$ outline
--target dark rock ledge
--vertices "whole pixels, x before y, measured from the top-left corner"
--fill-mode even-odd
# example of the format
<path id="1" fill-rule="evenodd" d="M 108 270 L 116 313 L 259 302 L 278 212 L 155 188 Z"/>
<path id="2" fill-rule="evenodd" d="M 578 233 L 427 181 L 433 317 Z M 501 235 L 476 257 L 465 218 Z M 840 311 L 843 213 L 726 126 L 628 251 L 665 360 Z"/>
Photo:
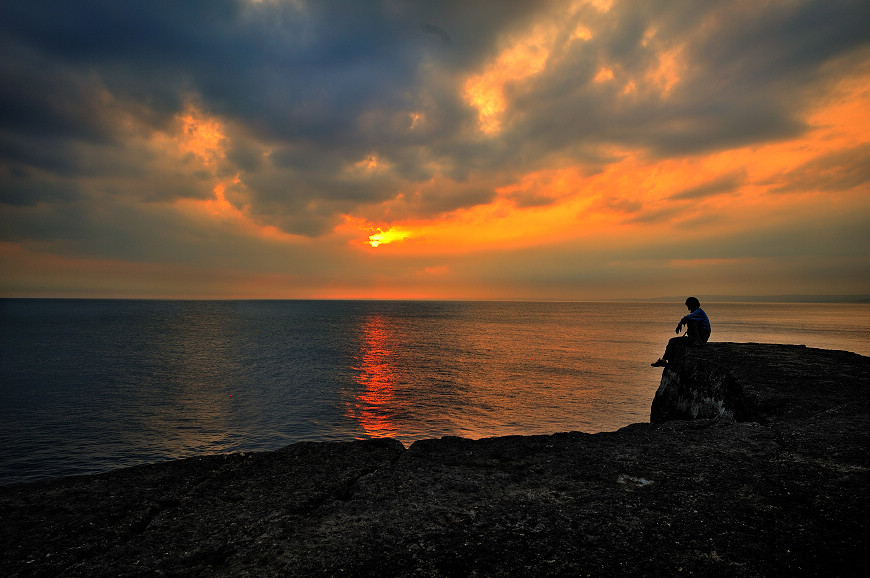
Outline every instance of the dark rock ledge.
<path id="1" fill-rule="evenodd" d="M 294 444 L 276 452 L 211 456 L 36 483 L 0 487 L 0 567 L 4 576 L 454 576 L 609 576 L 613 575 L 830 576 L 864 575 L 868 542 L 868 394 L 870 359 L 849 353 L 778 345 L 715 343 L 682 351 L 664 375 L 653 405 L 653 423 L 633 425 L 611 433 L 494 438 L 475 441 L 453 438 L 417 442 L 407 450 L 394 440 Z"/>

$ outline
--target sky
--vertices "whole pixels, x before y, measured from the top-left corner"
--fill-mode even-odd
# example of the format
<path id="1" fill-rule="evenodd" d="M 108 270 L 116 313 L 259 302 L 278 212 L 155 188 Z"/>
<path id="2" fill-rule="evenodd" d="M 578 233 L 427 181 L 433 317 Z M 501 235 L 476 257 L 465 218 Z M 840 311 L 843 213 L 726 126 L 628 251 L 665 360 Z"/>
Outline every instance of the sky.
<path id="1" fill-rule="evenodd" d="M 863 1 L 668 0 L 492 1 L 227 0 L 37 0 L 0 6 L 0 297 L 404 299 L 640 299 L 666 295 L 870 294 L 870 3 Z"/>

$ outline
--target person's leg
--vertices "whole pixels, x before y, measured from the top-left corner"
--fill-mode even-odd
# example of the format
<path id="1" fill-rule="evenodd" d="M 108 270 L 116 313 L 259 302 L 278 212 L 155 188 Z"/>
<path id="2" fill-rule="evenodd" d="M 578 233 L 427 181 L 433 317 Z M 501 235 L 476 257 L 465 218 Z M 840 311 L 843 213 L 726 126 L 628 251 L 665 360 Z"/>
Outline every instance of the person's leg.
<path id="1" fill-rule="evenodd" d="M 662 359 L 667 362 L 669 360 L 673 357 L 674 350 L 678 347 L 683 347 L 688 344 L 685 336 L 679 336 L 670 339 L 666 347 L 666 349 Z"/>
<path id="2" fill-rule="evenodd" d="M 655 367 L 666 367 L 670 358 L 672 357 L 674 349 L 677 347 L 686 345 L 687 338 L 684 336 L 671 338 L 668 343 L 664 354 L 661 358 L 651 365 Z"/>

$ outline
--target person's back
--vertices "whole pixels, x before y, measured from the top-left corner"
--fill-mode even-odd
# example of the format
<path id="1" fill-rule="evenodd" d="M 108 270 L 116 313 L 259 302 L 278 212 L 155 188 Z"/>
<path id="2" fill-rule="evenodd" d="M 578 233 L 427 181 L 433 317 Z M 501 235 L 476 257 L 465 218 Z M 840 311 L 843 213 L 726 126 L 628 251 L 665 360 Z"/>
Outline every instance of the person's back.
<path id="1" fill-rule="evenodd" d="M 678 324 L 676 332 L 679 333 L 683 325 L 687 325 L 687 330 L 686 337 L 699 345 L 707 342 L 711 334 L 711 326 L 708 318 L 705 312 L 701 309 L 699 299 L 691 297 L 686 300 L 686 305 L 690 313 L 682 318 Z"/>

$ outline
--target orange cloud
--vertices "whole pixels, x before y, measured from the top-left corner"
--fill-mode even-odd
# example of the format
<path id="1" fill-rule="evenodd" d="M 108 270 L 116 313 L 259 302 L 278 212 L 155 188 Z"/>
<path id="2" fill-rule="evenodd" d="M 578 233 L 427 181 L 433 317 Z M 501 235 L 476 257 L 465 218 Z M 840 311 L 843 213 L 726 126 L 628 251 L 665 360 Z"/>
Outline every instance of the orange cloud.
<path id="1" fill-rule="evenodd" d="M 493 136 L 501 132 L 507 104 L 505 89 L 508 83 L 521 81 L 540 72 L 544 67 L 552 49 L 557 30 L 553 25 L 538 25 L 525 35 L 511 41 L 481 73 L 472 76 L 466 80 L 463 90 L 464 99 L 478 110 L 479 129 L 486 135 Z"/>
<path id="2" fill-rule="evenodd" d="M 226 150 L 230 143 L 223 125 L 219 119 L 207 115 L 191 103 L 183 112 L 176 117 L 175 133 L 168 139 L 166 134 L 155 136 L 157 143 L 175 142 L 179 154 L 178 163 L 191 162 L 211 174 L 214 185 L 212 189 L 213 197 L 204 199 L 182 198 L 174 202 L 175 208 L 193 220 L 212 219 L 232 226 L 244 234 L 277 242 L 289 242 L 298 241 L 298 237 L 287 233 L 275 226 L 260 223 L 251 217 L 244 206 L 238 206 L 227 199 L 227 191 L 233 190 L 236 198 L 246 197 L 246 186 L 237 171 L 232 177 L 222 177 L 221 163 L 226 157 Z M 359 170 L 372 170 L 378 167 L 377 157 L 373 156 L 354 165 Z"/>
<path id="3" fill-rule="evenodd" d="M 192 105 L 188 105 L 185 111 L 177 116 L 176 120 L 180 126 L 176 132 L 175 139 L 182 154 L 187 155 L 193 155 L 199 162 L 208 167 L 214 167 L 225 155 L 224 148 L 226 141 L 223 128 L 220 122 L 215 119 L 206 117 Z"/>
<path id="4" fill-rule="evenodd" d="M 667 159 L 650 158 L 642 149 L 609 150 L 611 158 L 617 159 L 596 172 L 589 173 L 579 164 L 528 172 L 510 185 L 498 188 L 494 201 L 445 214 L 435 219 L 401 219 L 369 236 L 369 244 L 387 243 L 393 233 L 404 242 L 392 251 L 407 255 L 456 254 L 570 242 L 593 246 L 629 247 L 647 239 L 678 235 L 695 238 L 759 228 L 800 215 L 827 210 L 829 191 L 816 191 L 798 198 L 774 193 L 786 175 L 816 158 L 867 142 L 870 131 L 870 79 L 864 74 L 841 80 L 806 119 L 811 130 L 798 139 L 737 148 L 707 154 Z M 674 71 L 679 50 L 664 59 L 656 85 L 665 92 L 679 79 Z M 363 220 L 359 230 L 376 230 Z"/>

